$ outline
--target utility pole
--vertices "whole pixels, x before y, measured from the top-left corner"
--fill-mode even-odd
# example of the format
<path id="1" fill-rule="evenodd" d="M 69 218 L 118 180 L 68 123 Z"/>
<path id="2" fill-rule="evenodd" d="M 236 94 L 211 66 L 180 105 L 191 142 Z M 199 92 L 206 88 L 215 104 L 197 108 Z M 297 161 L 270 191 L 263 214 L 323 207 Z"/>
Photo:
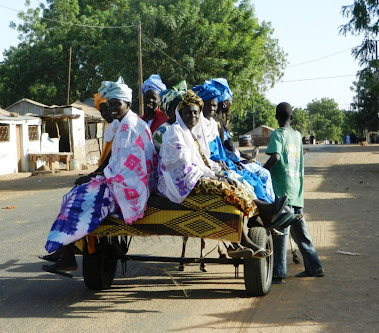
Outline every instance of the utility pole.
<path id="1" fill-rule="evenodd" d="M 70 45 L 69 52 L 69 58 L 68 73 L 68 77 L 67 92 L 67 96 L 66 105 L 69 105 L 70 103 L 70 81 L 71 65 L 72 52 L 72 48 Z"/>
<path id="2" fill-rule="evenodd" d="M 142 27 L 141 22 L 138 22 L 137 28 L 138 34 L 138 74 L 139 88 L 138 92 L 139 100 L 139 114 L 141 118 L 144 114 L 144 109 L 142 91 L 143 78 L 142 61 Z"/>

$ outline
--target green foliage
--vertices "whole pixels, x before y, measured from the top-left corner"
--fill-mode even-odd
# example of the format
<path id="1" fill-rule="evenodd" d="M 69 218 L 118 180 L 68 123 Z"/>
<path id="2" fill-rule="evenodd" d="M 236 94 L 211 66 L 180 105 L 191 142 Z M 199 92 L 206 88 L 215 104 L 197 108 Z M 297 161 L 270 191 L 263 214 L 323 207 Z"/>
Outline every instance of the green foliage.
<path id="1" fill-rule="evenodd" d="M 365 128 L 371 131 L 374 131 L 378 129 L 379 96 L 379 83 L 378 72 L 376 68 L 368 67 L 361 71 L 358 82 L 354 82 L 354 88 L 353 88 L 356 93 L 353 104 L 352 105 L 356 111 L 358 111 L 355 117 L 355 127 L 358 131 L 362 133 Z"/>
<path id="2" fill-rule="evenodd" d="M 298 131 L 302 134 L 302 137 L 307 136 L 310 134 L 311 129 L 310 118 L 308 113 L 307 110 L 306 110 L 299 108 L 294 108 L 293 111 L 293 119 L 291 123 L 291 127 Z"/>
<path id="3" fill-rule="evenodd" d="M 244 134 L 250 131 L 259 126 L 264 125 L 275 128 L 278 127 L 277 121 L 275 117 L 275 108 L 277 107 L 265 98 L 261 96 L 257 96 L 256 100 L 249 100 L 250 102 L 249 108 L 242 113 L 232 113 L 232 127 L 234 135 L 234 139 L 237 139 L 239 135 Z"/>
<path id="4" fill-rule="evenodd" d="M 350 20 L 341 27 L 341 32 L 345 35 L 349 33 L 356 35 L 362 34 L 363 36 L 361 45 L 353 49 L 352 53 L 356 59 L 359 59 L 360 64 L 364 66 L 364 69 L 358 73 L 359 78 L 352 88 L 357 93 L 353 105 L 358 112 L 351 120 L 354 118 L 355 128 L 362 133 L 364 129 L 374 130 L 378 130 L 379 94 L 379 82 L 378 43 L 377 38 L 379 30 L 379 0 L 355 0 L 352 5 L 342 7 L 342 14 Z"/>
<path id="5" fill-rule="evenodd" d="M 72 46 L 72 61 L 70 101 L 90 97 L 95 93 L 103 80 L 115 80 L 121 74 L 134 92 L 134 101 L 136 106 L 138 82 L 137 51 L 137 22 L 142 21 L 142 47 L 144 80 L 152 73 L 159 73 L 168 87 L 185 78 L 191 87 L 213 77 L 226 77 L 234 94 L 234 112 L 241 116 L 250 109 L 250 96 L 257 96 L 281 77 L 286 57 L 272 36 L 273 30 L 265 22 L 260 25 L 248 0 L 239 1 L 225 0 L 107 0 L 103 1 L 87 0 L 48 0 L 46 6 L 42 4 L 36 9 L 28 8 L 20 17 L 24 23 L 17 27 L 20 34 L 21 43 L 5 52 L 5 59 L 0 65 L 0 98 L 3 104 L 8 105 L 25 97 L 49 104 L 66 104 L 69 50 Z M 115 29 L 101 29 L 82 26 L 123 26 Z"/>
<path id="6" fill-rule="evenodd" d="M 342 127 L 344 123 L 344 115 L 342 111 L 338 109 L 338 105 L 333 99 L 323 98 L 320 100 L 315 100 L 308 104 L 307 108 L 310 119 L 312 131 L 318 140 L 322 140 L 326 138 L 332 140 L 340 141 L 342 136 Z"/>
<path id="7" fill-rule="evenodd" d="M 379 0 L 354 0 L 353 5 L 342 6 L 342 13 L 344 17 L 349 18 L 349 20 L 345 25 L 341 26 L 340 31 L 345 36 L 349 33 L 356 35 L 363 34 L 364 37 L 361 45 L 353 50 L 353 53 L 355 57 L 360 59 L 360 63 L 363 64 L 368 63 L 372 58 L 376 51 L 376 45 L 375 40 L 379 30 Z"/>

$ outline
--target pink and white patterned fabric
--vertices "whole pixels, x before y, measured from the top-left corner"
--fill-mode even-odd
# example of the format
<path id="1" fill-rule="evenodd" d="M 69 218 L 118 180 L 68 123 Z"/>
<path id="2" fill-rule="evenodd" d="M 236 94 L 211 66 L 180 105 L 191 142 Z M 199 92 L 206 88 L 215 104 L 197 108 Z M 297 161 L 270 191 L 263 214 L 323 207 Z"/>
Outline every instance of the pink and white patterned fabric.
<path id="1" fill-rule="evenodd" d="M 129 111 L 119 123 L 113 140 L 111 157 L 108 165 L 104 170 L 104 175 L 107 180 L 107 184 L 115 198 L 120 208 L 126 224 L 131 224 L 138 219 L 143 217 L 147 202 L 151 191 L 154 191 L 155 187 L 157 160 L 157 155 L 151 137 L 149 126 L 133 112 Z"/>
<path id="2" fill-rule="evenodd" d="M 81 239 L 97 228 L 104 219 L 109 215 L 115 214 L 124 219 L 126 224 L 131 224 L 138 219 L 143 217 L 150 194 L 155 189 L 156 169 L 158 162 L 149 127 L 145 122 L 137 117 L 133 112 L 129 111 L 120 122 L 113 124 L 117 126 L 112 146 L 112 152 L 108 166 L 104 170 L 104 175 L 93 178 L 87 183 L 75 187 L 63 197 L 61 209 L 50 231 L 45 248 L 49 252 L 55 251 L 61 247 Z"/>

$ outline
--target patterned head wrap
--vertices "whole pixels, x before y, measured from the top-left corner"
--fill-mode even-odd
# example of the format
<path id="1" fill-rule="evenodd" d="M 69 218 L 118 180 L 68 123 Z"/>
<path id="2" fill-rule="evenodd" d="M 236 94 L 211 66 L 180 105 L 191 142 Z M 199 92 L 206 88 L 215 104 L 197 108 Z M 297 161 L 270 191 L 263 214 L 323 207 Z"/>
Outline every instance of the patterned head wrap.
<path id="1" fill-rule="evenodd" d="M 179 104 L 177 108 L 179 112 L 187 106 L 190 105 L 197 105 L 199 108 L 201 112 L 202 110 L 204 105 L 203 101 L 195 92 L 191 90 L 187 90 L 186 94 L 182 97 L 182 101 Z"/>
<path id="2" fill-rule="evenodd" d="M 207 81 L 205 82 L 211 85 L 220 91 L 221 94 L 220 95 L 218 98 L 218 103 L 223 102 L 232 97 L 232 92 L 229 87 L 227 80 L 224 78 L 215 78 L 217 79 L 212 79 L 209 81 Z"/>
<path id="3" fill-rule="evenodd" d="M 100 104 L 102 103 L 105 103 L 106 102 L 106 98 L 105 97 L 101 98 L 100 97 L 100 93 L 97 93 L 93 95 L 94 99 L 94 103 L 95 107 L 99 112 L 100 108 Z"/>
<path id="4" fill-rule="evenodd" d="M 132 91 L 124 82 L 123 78 L 120 76 L 116 82 L 106 81 L 101 82 L 101 86 L 98 90 L 100 94 L 99 98 L 106 97 L 107 102 L 111 99 L 118 99 L 123 100 L 127 102 L 132 102 Z"/>
<path id="5" fill-rule="evenodd" d="M 218 89 L 213 85 L 212 85 L 210 81 L 205 81 L 203 85 L 197 85 L 193 87 L 193 91 L 200 97 L 205 101 L 215 99 L 219 100 L 217 99 L 221 96 L 222 92 Z"/>
<path id="6" fill-rule="evenodd" d="M 161 92 L 160 96 L 161 96 L 163 111 L 167 114 L 170 105 L 175 99 L 182 100 L 182 97 L 186 94 L 187 90 L 187 84 L 185 80 L 182 80 L 177 84 L 172 87 L 172 89 L 168 89 Z"/>
<path id="7" fill-rule="evenodd" d="M 154 90 L 160 93 L 164 90 L 166 90 L 166 86 L 162 81 L 159 75 L 157 74 L 153 74 L 146 80 L 145 80 L 142 86 L 142 94 L 146 94 L 147 91 Z"/>

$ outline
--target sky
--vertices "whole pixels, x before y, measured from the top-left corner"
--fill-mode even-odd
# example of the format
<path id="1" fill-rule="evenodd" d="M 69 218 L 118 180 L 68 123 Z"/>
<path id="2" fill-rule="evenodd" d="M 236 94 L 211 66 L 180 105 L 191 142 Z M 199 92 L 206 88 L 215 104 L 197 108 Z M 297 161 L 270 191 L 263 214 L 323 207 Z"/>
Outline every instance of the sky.
<path id="1" fill-rule="evenodd" d="M 349 110 L 354 94 L 350 89 L 360 67 L 358 63 L 351 54 L 351 48 L 361 44 L 362 37 L 349 35 L 345 36 L 339 34 L 339 27 L 349 21 L 341 15 L 341 9 L 343 5 L 351 5 L 353 0 L 270 0 L 253 0 L 256 16 L 259 21 L 271 22 L 271 26 L 274 30 L 274 37 L 287 55 L 288 65 L 280 82 L 267 92 L 266 96 L 271 102 L 276 104 L 285 101 L 296 107 L 305 108 L 308 103 L 323 98 L 330 98 L 335 100 L 341 109 Z"/>
<path id="2" fill-rule="evenodd" d="M 305 108 L 307 104 L 316 99 L 327 98 L 335 99 L 341 109 L 349 109 L 354 95 L 350 88 L 356 79 L 356 73 L 360 69 L 358 63 L 351 54 L 351 49 L 361 43 L 362 37 L 349 35 L 345 37 L 339 34 L 339 27 L 347 22 L 347 18 L 343 18 L 341 12 L 341 6 L 353 4 L 353 0 L 252 0 L 251 2 L 255 7 L 256 16 L 260 22 L 264 21 L 271 22 L 271 26 L 274 30 L 274 37 L 287 55 L 288 64 L 280 81 L 266 93 L 266 97 L 274 104 L 286 101 L 295 107 Z M 9 27 L 10 21 L 20 22 L 15 11 L 3 7 L 7 7 L 16 10 L 25 10 L 24 0 L 0 0 L 0 29 L 1 33 L 0 46 L 0 61 L 3 60 L 3 52 L 11 46 L 18 46 L 17 32 Z M 31 0 L 32 8 L 36 7 L 40 1 L 36 0 Z"/>

